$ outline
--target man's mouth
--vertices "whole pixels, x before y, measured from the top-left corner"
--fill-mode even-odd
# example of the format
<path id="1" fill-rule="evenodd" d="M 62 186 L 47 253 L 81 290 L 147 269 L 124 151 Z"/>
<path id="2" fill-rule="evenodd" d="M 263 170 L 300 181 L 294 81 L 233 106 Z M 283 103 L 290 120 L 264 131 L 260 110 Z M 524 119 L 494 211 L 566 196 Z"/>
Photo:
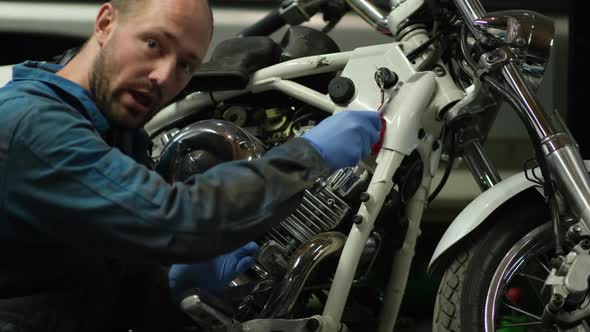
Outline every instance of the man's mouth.
<path id="1" fill-rule="evenodd" d="M 141 91 L 133 90 L 130 93 L 136 103 L 144 109 L 141 111 L 151 111 L 155 108 L 157 100 L 157 98 L 153 96 L 154 95 L 149 93 Z"/>

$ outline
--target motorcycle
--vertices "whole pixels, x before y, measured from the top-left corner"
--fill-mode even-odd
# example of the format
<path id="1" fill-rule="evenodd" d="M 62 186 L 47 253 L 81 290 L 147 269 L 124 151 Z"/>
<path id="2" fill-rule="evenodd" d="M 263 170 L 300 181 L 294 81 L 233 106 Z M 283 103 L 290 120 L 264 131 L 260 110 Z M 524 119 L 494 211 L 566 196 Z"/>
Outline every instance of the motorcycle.
<path id="1" fill-rule="evenodd" d="M 393 331 L 404 294 L 425 207 L 440 193 L 458 157 L 465 161 L 483 192 L 454 220 L 438 244 L 430 264 L 430 271 L 443 274 L 435 305 L 434 331 L 490 331 L 516 329 L 531 331 L 590 331 L 585 320 L 590 314 L 589 284 L 590 270 L 590 180 L 576 143 L 557 112 L 543 110 L 534 93 L 542 78 L 553 45 L 554 29 L 551 19 L 526 9 L 487 13 L 478 0 L 429 1 L 419 0 L 393 0 L 383 8 L 364 0 L 289 0 L 235 38 L 221 43 L 181 96 L 156 115 L 145 127 L 153 141 L 156 169 L 170 181 L 180 180 L 225 161 L 258 158 L 269 149 L 305 132 L 331 114 L 347 109 L 376 110 L 386 125 L 380 149 L 354 167 L 341 169 L 306 190 L 300 204 L 277 226 L 257 242 L 262 246 L 255 267 L 233 281 L 222 298 L 197 290 L 182 301 L 181 308 L 205 331 Z M 524 123 L 536 152 L 520 173 L 503 181 L 482 147 L 503 101 L 509 102 Z M 341 52 L 327 34 L 350 8 L 377 31 L 391 37 L 393 42 Z M 299 25 L 321 11 L 328 23 L 321 31 Z M 442 181 L 431 191 L 431 182 L 442 160 L 447 164 Z M 288 24 L 290 28 L 279 44 L 266 36 Z"/>

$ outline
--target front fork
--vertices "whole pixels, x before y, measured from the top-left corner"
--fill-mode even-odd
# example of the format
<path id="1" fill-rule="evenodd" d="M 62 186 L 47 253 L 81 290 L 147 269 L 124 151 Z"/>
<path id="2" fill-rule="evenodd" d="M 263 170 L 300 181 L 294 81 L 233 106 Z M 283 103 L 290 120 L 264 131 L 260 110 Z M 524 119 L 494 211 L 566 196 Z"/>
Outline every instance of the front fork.
<path id="1" fill-rule="evenodd" d="M 590 180 L 577 146 L 564 124 L 561 122 L 558 114 L 551 115 L 546 113 L 523 79 L 522 75 L 513 63 L 508 63 L 502 67 L 501 72 L 504 77 L 522 104 L 520 108 L 535 131 L 544 158 L 550 172 L 551 180 L 555 181 L 560 193 L 564 196 L 572 211 L 582 222 L 586 229 L 590 229 Z"/>
<path id="2" fill-rule="evenodd" d="M 539 163 L 545 162 L 548 174 L 543 174 L 547 181 L 552 181 L 567 204 L 573 216 L 577 217 L 579 226 L 584 234 L 590 234 L 590 178 L 576 143 L 557 112 L 551 113 L 545 111 L 524 80 L 522 74 L 514 64 L 510 61 L 511 55 L 508 49 L 501 48 L 495 51 L 499 56 L 495 54 L 490 58 L 495 59 L 505 58 L 509 60 L 501 67 L 500 71 L 505 80 L 512 89 L 520 106 L 515 108 L 527 122 L 531 129 L 538 152 Z M 553 208 L 556 214 L 554 218 L 557 223 L 559 218 L 557 206 Z M 557 230 L 559 224 L 554 224 Z M 590 273 L 583 272 L 589 277 Z"/>
<path id="3" fill-rule="evenodd" d="M 525 81 L 522 73 L 514 63 L 510 49 L 500 48 L 481 58 L 491 67 L 496 67 L 510 88 L 517 110 L 528 125 L 538 152 L 539 163 L 546 163 L 545 181 L 553 181 L 566 202 L 571 212 L 580 222 L 569 230 L 567 236 L 575 239 L 569 233 L 590 236 L 590 178 L 584 164 L 576 143 L 557 113 L 546 112 Z M 588 284 L 590 259 L 590 241 L 579 236 L 582 240 L 565 256 L 555 263 L 545 284 L 552 287 L 552 299 L 546 307 L 542 319 L 549 324 L 557 323 L 566 326 L 571 326 L 581 322 L 590 315 L 590 307 L 587 295 L 590 288 Z M 486 13 L 479 0 L 454 0 L 468 26 L 477 38 L 479 34 L 474 25 L 467 23 L 485 17 Z M 560 331 L 588 330 L 579 326 L 574 329 L 560 329 Z"/>
<path id="4" fill-rule="evenodd" d="M 501 181 L 501 178 L 497 170 L 488 157 L 478 136 L 467 140 L 467 142 L 462 143 L 462 155 L 468 167 L 481 190 L 484 191 L 490 188 Z M 459 137 L 459 139 L 464 139 L 467 137 Z"/>
<path id="5" fill-rule="evenodd" d="M 534 132 L 536 144 L 540 144 L 541 156 L 546 162 L 551 178 L 556 184 L 559 191 L 565 198 L 574 215 L 581 219 L 583 226 L 590 231 L 590 178 L 584 166 L 583 161 L 576 144 L 563 123 L 559 119 L 559 115 L 546 112 L 525 81 L 522 73 L 513 62 L 508 50 L 500 48 L 491 57 L 484 57 L 490 62 L 506 59 L 497 68 L 520 104 L 517 110 L 531 127 Z M 455 4 L 460 11 L 465 22 L 473 22 L 487 15 L 479 0 L 454 0 Z M 481 33 L 473 25 L 468 23 L 468 27 L 476 37 Z M 493 66 L 494 62 L 487 65 Z"/>

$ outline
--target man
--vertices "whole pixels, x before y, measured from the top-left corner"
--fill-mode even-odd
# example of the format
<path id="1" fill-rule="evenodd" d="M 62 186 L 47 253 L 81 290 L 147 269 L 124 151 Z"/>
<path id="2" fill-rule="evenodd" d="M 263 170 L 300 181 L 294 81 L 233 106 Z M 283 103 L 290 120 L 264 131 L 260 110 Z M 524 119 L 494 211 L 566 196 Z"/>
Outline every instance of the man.
<path id="1" fill-rule="evenodd" d="M 170 318 L 176 318 L 166 302 L 169 296 L 168 281 L 175 288 L 176 279 L 186 282 L 186 276 L 195 277 L 196 286 L 215 290 L 251 264 L 256 247 L 246 243 L 259 237 L 277 223 L 317 177 L 335 169 L 356 164 L 377 140 L 380 127 L 379 116 L 374 112 L 343 112 L 324 121 L 305 135 L 274 149 L 258 160 L 226 163 L 181 183 L 168 184 L 157 174 L 137 162 L 143 146 L 128 138 L 137 136 L 138 131 L 157 111 L 186 85 L 206 54 L 212 31 L 212 16 L 206 0 L 114 0 L 101 6 L 92 36 L 77 55 L 64 67 L 31 61 L 14 67 L 13 80 L 0 90 L 0 331 L 53 331 L 172 330 Z M 173 265 L 170 281 L 154 267 L 176 263 L 200 263 L 195 265 Z"/>

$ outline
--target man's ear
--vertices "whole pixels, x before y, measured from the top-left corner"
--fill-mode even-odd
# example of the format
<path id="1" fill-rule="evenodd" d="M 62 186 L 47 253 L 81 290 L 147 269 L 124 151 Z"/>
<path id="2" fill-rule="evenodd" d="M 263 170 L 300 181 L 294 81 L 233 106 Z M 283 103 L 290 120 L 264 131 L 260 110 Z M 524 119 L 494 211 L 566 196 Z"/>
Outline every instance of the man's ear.
<path id="1" fill-rule="evenodd" d="M 109 3 L 104 3 L 100 8 L 95 22 L 94 29 L 94 35 L 101 48 L 113 30 L 115 26 L 115 24 L 117 13 L 114 7 Z"/>

